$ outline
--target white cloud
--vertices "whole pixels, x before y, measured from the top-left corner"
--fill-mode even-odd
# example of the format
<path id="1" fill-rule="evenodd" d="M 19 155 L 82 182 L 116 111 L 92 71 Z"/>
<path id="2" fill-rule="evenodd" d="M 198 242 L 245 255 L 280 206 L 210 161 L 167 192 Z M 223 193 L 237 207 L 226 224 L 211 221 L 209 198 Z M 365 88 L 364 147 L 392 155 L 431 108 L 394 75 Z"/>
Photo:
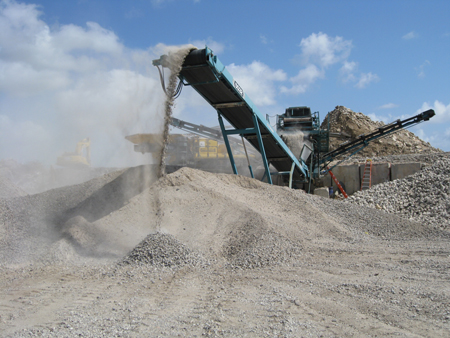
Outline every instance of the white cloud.
<path id="1" fill-rule="evenodd" d="M 377 75 L 370 72 L 368 73 L 361 73 L 361 74 L 357 83 L 355 86 L 358 88 L 364 88 L 370 83 L 379 81 L 379 77 Z"/>
<path id="2" fill-rule="evenodd" d="M 385 116 L 381 116 L 374 113 L 370 113 L 366 115 L 374 121 L 381 121 L 385 123 L 386 124 L 392 122 L 393 119 L 391 115 Z"/>
<path id="3" fill-rule="evenodd" d="M 404 39 L 407 40 L 413 39 L 418 37 L 418 35 L 413 31 L 412 31 L 408 33 L 401 37 Z"/>
<path id="4" fill-rule="evenodd" d="M 133 145 L 123 137 L 134 133 L 159 132 L 163 120 L 164 98 L 157 70 L 151 63 L 152 59 L 181 47 L 161 44 L 142 50 L 131 50 L 122 45 L 115 33 L 92 22 L 83 27 L 72 25 L 63 25 L 50 28 L 41 18 L 42 14 L 35 5 L 19 4 L 13 1 L 1 1 L 0 6 L 0 45 L 2 49 L 0 56 L 0 104 L 2 108 L 0 119 L 0 144 L 9 146 L 0 146 L 0 159 L 17 155 L 22 161 L 38 159 L 47 164 L 54 164 L 61 152 L 73 150 L 77 141 L 90 136 L 93 165 L 126 166 L 149 162 L 149 157 L 133 152 Z M 215 52 L 223 50 L 223 45 L 208 38 L 208 45 L 214 45 Z M 183 108 L 188 112 L 193 103 L 186 101 Z"/>
<path id="5" fill-rule="evenodd" d="M 127 19 L 131 19 L 140 18 L 144 16 L 144 15 L 143 11 L 133 6 L 129 11 L 125 13 L 125 18 Z"/>
<path id="6" fill-rule="evenodd" d="M 271 105 L 275 104 L 276 91 L 275 82 L 280 81 L 285 81 L 287 77 L 286 73 L 281 70 L 273 70 L 263 63 L 254 60 L 250 65 L 238 65 L 232 64 L 226 67 L 234 77 L 234 78 L 257 106 Z"/>
<path id="7" fill-rule="evenodd" d="M 421 108 L 416 111 L 416 114 L 420 113 L 427 110 L 432 109 L 434 110 L 436 115 L 432 118 L 430 120 L 431 123 L 436 123 L 440 124 L 445 123 L 450 121 L 450 104 L 447 105 L 447 106 L 443 103 L 437 100 L 435 100 L 433 104 L 434 105 L 432 105 L 427 102 L 423 103 Z"/>
<path id="8" fill-rule="evenodd" d="M 268 42 L 267 38 L 263 35 L 261 33 L 260 38 L 260 39 L 263 44 L 267 44 Z"/>
<path id="9" fill-rule="evenodd" d="M 0 61 L 0 68 L 1 90 L 20 95 L 38 93 L 48 89 L 63 88 L 70 84 L 69 72 L 82 73 L 87 73 L 105 66 L 109 63 L 114 64 L 122 57 L 123 47 L 114 33 L 101 27 L 96 23 L 87 23 L 86 28 L 70 25 L 61 26 L 53 31 L 39 18 L 42 14 L 35 5 L 26 5 L 8 1 L 1 3 L 0 12 L 0 44 L 2 48 L 2 55 Z"/>
<path id="10" fill-rule="evenodd" d="M 423 63 L 418 67 L 416 69 L 419 78 L 424 78 L 426 76 L 425 71 L 425 67 L 431 64 L 430 63 L 428 60 L 424 60 L 426 61 Z"/>
<path id="11" fill-rule="evenodd" d="M 379 107 L 379 109 L 390 109 L 398 107 L 400 105 L 393 103 L 389 103 L 385 104 Z"/>
<path id="12" fill-rule="evenodd" d="M 434 137 L 433 136 L 429 137 L 423 129 L 423 128 L 418 127 L 413 130 L 414 134 L 424 141 L 426 142 L 430 142 L 430 143 L 434 141 Z"/>
<path id="13" fill-rule="evenodd" d="M 342 81 L 345 83 L 350 81 L 352 82 L 356 81 L 356 77 L 355 77 L 354 73 L 357 69 L 358 66 L 356 62 L 352 61 L 353 62 L 345 61 L 344 61 L 342 66 L 340 69 L 340 73 L 342 77 Z"/>
<path id="14" fill-rule="evenodd" d="M 95 52 L 113 54 L 122 52 L 123 46 L 118 41 L 118 37 L 113 32 L 103 28 L 98 24 L 94 22 L 87 22 L 86 29 L 72 24 L 63 26 L 51 37 L 48 39 L 60 49 L 66 52 L 72 51 L 77 49 L 90 50 Z"/>
<path id="15" fill-rule="evenodd" d="M 423 112 L 429 109 L 433 109 L 435 111 L 436 115 L 428 121 L 412 128 L 411 129 L 415 134 L 425 141 L 430 143 L 435 147 L 446 150 L 450 150 L 450 129 L 448 125 L 450 121 L 450 104 L 447 105 L 437 100 L 432 104 L 427 102 L 423 103 L 422 107 L 417 110 L 416 114 Z"/>
<path id="16" fill-rule="evenodd" d="M 284 86 L 281 87 L 281 92 L 291 94 L 300 94 L 306 92 L 307 88 L 318 79 L 324 77 L 325 72 L 314 65 L 310 63 L 307 67 L 300 70 L 297 76 L 293 77 L 289 79 L 293 84 L 291 88 L 288 88 Z"/>
<path id="17" fill-rule="evenodd" d="M 356 84 L 354 86 L 361 89 L 365 87 L 372 82 L 380 81 L 377 75 L 370 72 L 368 73 L 358 73 L 358 64 L 355 62 L 344 61 L 342 66 L 339 71 L 343 83 L 351 82 Z"/>
<path id="18" fill-rule="evenodd" d="M 333 38 L 321 32 L 317 33 L 319 34 L 313 33 L 307 38 L 301 40 L 300 46 L 302 50 L 302 58 L 305 64 L 313 63 L 325 68 L 338 62 L 345 61 L 350 54 L 352 47 L 352 40 L 345 40 L 341 37 L 337 36 Z"/>
<path id="19" fill-rule="evenodd" d="M 332 66 L 339 63 L 342 64 L 339 70 L 340 77 L 343 83 L 350 82 L 355 83 L 355 87 L 360 88 L 365 88 L 369 83 L 379 80 L 378 75 L 371 73 L 357 73 L 358 63 L 354 61 L 348 61 L 353 45 L 351 40 L 345 40 L 342 36 L 331 37 L 324 33 L 320 32 L 318 33 L 312 33 L 309 37 L 302 39 L 300 45 L 302 53 L 295 58 L 301 61 L 303 67 L 296 76 L 290 79 L 293 85 L 290 89 L 285 86 L 281 87 L 282 92 L 296 95 L 304 92 L 317 80 L 325 77 L 326 71 Z"/>
<path id="20" fill-rule="evenodd" d="M 214 53 L 215 54 L 221 54 L 225 49 L 225 45 L 219 42 L 215 41 L 211 38 L 211 37 L 204 40 L 195 40 L 190 43 L 198 48 L 203 48 L 206 46 L 211 49 Z"/>
<path id="21" fill-rule="evenodd" d="M 37 69 L 28 63 L 14 62 L 5 62 L 0 59 L 0 91 L 10 93 L 19 96 L 27 96 L 49 90 L 55 90 L 67 87 L 71 82 L 67 73 L 51 69 Z"/>

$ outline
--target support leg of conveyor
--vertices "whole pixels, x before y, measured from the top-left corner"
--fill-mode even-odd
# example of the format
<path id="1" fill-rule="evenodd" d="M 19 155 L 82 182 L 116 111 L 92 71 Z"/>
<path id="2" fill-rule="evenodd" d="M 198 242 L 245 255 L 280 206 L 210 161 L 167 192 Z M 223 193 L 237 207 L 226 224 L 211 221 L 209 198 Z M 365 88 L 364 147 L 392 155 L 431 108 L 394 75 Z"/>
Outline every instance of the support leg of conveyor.
<path id="1" fill-rule="evenodd" d="M 224 126 L 223 119 L 220 113 L 218 115 L 219 124 L 221 128 L 223 137 L 227 150 L 230 161 L 232 167 L 233 173 L 237 175 L 238 173 L 237 169 L 232 152 L 229 142 L 227 134 Z"/>
<path id="2" fill-rule="evenodd" d="M 241 138 L 245 153 L 248 165 L 249 170 L 252 178 L 254 178 L 253 170 L 252 169 L 246 147 L 245 142 L 242 135 L 241 134 Z"/>
<path id="3" fill-rule="evenodd" d="M 254 175 L 252 168 L 252 166 L 251 165 L 247 166 L 249 167 L 250 174 L 252 178 L 255 178 Z"/>
<path id="4" fill-rule="evenodd" d="M 265 170 L 265 176 L 267 176 L 268 183 L 272 185 L 272 181 L 269 169 L 269 166 L 265 152 L 264 146 L 260 131 L 258 119 L 256 114 L 253 114 L 253 120 L 257 138 L 260 150 L 260 154 L 261 154 Z"/>

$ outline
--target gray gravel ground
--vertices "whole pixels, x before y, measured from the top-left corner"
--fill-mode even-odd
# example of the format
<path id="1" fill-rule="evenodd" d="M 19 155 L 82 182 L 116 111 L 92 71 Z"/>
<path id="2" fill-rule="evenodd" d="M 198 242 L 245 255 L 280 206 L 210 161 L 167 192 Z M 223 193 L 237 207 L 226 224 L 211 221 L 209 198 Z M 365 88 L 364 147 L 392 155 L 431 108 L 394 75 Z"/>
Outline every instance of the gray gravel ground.
<path id="1" fill-rule="evenodd" d="M 7 337 L 171 337 L 180 336 L 203 337 L 348 337 L 398 336 L 409 337 L 450 336 L 450 250 L 448 230 L 425 221 L 415 222 L 385 211 L 350 203 L 326 199 L 281 187 L 271 186 L 242 176 L 220 175 L 184 168 L 142 188 L 134 170 L 114 173 L 86 184 L 58 189 L 41 194 L 0 201 L 0 255 L 0 335 Z M 88 252 L 80 249 L 80 239 L 90 240 L 93 232 L 115 235 L 98 246 L 116 250 L 118 239 L 144 228 L 148 230 L 125 255 L 98 255 L 96 239 Z M 120 190 L 117 179 L 126 183 L 128 193 Z M 98 208 L 103 202 L 108 205 L 107 213 Z M 72 237 L 63 236 L 57 229 L 70 233 Z M 54 236 L 44 236 L 49 228 Z"/>

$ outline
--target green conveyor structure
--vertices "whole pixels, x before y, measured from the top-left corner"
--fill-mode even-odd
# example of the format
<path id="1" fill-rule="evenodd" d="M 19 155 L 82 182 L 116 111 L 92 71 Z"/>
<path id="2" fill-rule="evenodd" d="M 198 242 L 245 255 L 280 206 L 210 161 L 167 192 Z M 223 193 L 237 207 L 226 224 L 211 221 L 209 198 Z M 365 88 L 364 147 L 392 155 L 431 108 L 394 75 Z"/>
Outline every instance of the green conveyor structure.
<path id="1" fill-rule="evenodd" d="M 208 47 L 204 49 L 194 49 L 186 57 L 178 77 L 184 84 L 192 87 L 217 111 L 219 121 L 234 173 L 238 174 L 231 149 L 228 140 L 228 135 L 239 135 L 245 138 L 261 154 L 265 169 L 265 177 L 269 183 L 272 183 L 271 175 L 289 175 L 291 184 L 292 180 L 303 181 L 309 179 L 309 173 L 307 165 L 296 157 L 270 125 L 269 121 L 262 115 L 242 88 Z M 163 56 L 152 63 L 157 66 L 164 66 L 164 59 L 168 56 Z M 227 121 L 235 129 L 225 129 L 223 119 Z M 278 170 L 270 174 L 269 164 Z"/>

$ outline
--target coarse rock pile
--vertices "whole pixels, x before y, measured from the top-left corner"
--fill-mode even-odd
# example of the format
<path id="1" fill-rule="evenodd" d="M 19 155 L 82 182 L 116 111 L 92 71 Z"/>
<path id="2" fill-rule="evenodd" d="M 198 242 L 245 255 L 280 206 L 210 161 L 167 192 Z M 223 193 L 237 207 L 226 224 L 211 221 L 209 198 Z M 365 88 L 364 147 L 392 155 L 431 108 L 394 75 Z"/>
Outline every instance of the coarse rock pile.
<path id="1" fill-rule="evenodd" d="M 188 247 L 171 235 L 158 232 L 156 233 L 150 234 L 129 253 L 127 255 L 119 265 L 149 265 L 157 267 L 179 267 L 187 265 L 192 266 L 196 266 L 202 263 L 202 257 L 188 248 Z"/>
<path id="2" fill-rule="evenodd" d="M 389 213 L 395 213 L 412 220 L 438 228 L 446 230 L 450 230 L 450 157 L 447 155 L 436 159 L 434 163 L 413 175 L 400 180 L 396 180 L 377 185 L 368 190 L 356 193 L 352 196 L 345 200 L 345 202 L 381 209 Z"/>
<path id="3" fill-rule="evenodd" d="M 424 165 L 430 165 L 434 164 L 438 160 L 444 159 L 450 155 L 450 152 L 439 152 L 435 153 L 429 153 L 407 154 L 380 156 L 370 157 L 375 164 L 381 162 L 394 164 L 403 163 L 407 163 L 418 162 Z M 356 164 L 360 164 L 366 161 L 367 157 L 355 156 L 346 161 L 346 165 L 351 163 Z"/>
<path id="4" fill-rule="evenodd" d="M 370 157 L 403 154 L 442 152 L 439 149 L 432 147 L 429 143 L 422 140 L 411 132 L 405 129 L 399 131 L 380 139 L 374 141 L 368 146 L 359 152 L 358 156 Z M 384 125 L 384 123 L 379 121 L 374 121 L 362 113 L 357 113 L 343 106 L 336 106 L 336 108 L 326 116 L 322 124 L 321 128 L 328 129 L 328 115 L 330 123 L 330 131 L 333 133 L 341 133 L 350 136 L 350 141 L 361 135 L 369 133 Z M 335 149 L 345 141 L 341 138 L 336 138 L 330 137 L 330 151 Z"/>

